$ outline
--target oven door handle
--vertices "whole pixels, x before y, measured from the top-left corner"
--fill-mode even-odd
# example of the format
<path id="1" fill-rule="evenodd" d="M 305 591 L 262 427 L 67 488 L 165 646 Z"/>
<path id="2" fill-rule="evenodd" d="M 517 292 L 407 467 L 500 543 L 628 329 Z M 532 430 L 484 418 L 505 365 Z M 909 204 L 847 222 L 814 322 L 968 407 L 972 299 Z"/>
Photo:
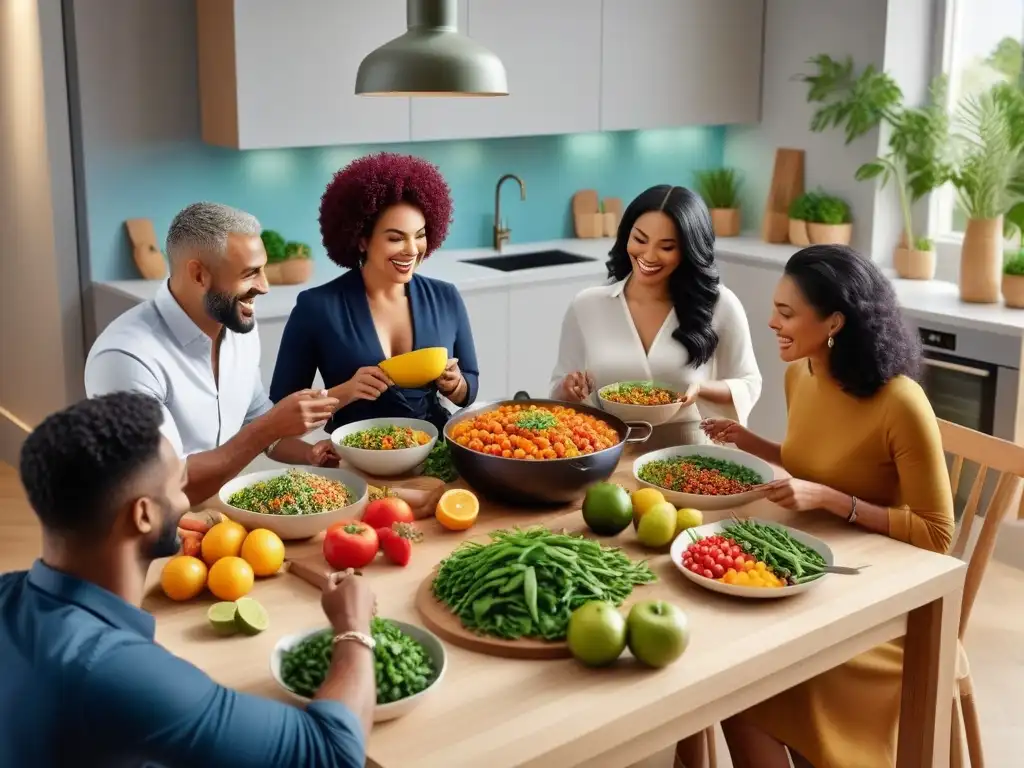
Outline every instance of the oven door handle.
<path id="1" fill-rule="evenodd" d="M 989 370 L 972 367 L 939 359 L 925 357 L 922 362 L 926 365 L 933 367 L 965 374 L 981 378 L 986 378 L 991 375 Z"/>

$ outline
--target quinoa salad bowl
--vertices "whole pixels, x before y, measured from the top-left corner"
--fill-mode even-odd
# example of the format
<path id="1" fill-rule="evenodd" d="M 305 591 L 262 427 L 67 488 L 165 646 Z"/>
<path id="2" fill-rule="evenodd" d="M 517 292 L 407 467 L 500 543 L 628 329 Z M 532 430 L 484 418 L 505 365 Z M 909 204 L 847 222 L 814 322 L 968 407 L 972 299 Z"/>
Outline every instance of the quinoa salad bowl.
<path id="1" fill-rule="evenodd" d="M 301 467 L 287 467 L 242 475 L 225 484 L 219 492 L 219 500 L 225 514 L 248 529 L 263 528 L 271 530 L 284 540 L 295 540 L 313 537 L 335 523 L 343 520 L 360 518 L 368 499 L 368 486 L 365 480 L 353 472 L 339 468 Z"/>
<path id="2" fill-rule="evenodd" d="M 771 465 L 761 459 L 740 450 L 712 444 L 669 447 L 642 455 L 634 461 L 633 476 L 641 486 L 654 488 L 660 491 L 666 499 L 678 507 L 691 507 L 703 510 L 723 510 L 745 505 L 762 497 L 764 493 L 761 486 L 775 480 L 775 472 Z"/>
<path id="3" fill-rule="evenodd" d="M 668 422 L 677 416 L 682 407 L 683 398 L 680 393 L 666 385 L 651 381 L 627 381 L 614 383 L 600 388 L 597 393 L 597 400 L 601 409 L 627 422 L 642 421 L 657 426 Z"/>
<path id="4" fill-rule="evenodd" d="M 411 472 L 424 463 L 438 439 L 438 429 L 428 421 L 410 418 L 394 417 L 363 420 L 338 427 L 331 435 L 331 440 L 339 456 L 348 464 L 360 471 L 375 477 L 395 477 Z"/>

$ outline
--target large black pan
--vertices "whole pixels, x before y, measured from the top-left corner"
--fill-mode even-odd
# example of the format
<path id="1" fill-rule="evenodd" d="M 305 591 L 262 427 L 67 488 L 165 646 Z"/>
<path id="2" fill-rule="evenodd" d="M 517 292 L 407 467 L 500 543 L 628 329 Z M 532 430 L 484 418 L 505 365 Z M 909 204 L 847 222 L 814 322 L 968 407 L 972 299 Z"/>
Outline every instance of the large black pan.
<path id="1" fill-rule="evenodd" d="M 455 467 L 470 486 L 490 499 L 499 503 L 521 506 L 560 505 L 579 499 L 590 485 L 608 479 L 617 467 L 625 444 L 646 441 L 654 429 L 646 422 L 627 423 L 601 409 L 582 403 L 567 403 L 554 400 L 524 397 L 525 393 L 518 393 L 515 399 L 481 403 L 456 413 L 444 428 L 444 437 L 450 449 Z M 451 438 L 451 430 L 459 422 L 507 404 L 549 406 L 567 406 L 602 419 L 616 430 L 620 440 L 612 447 L 579 457 L 532 461 L 500 457 L 474 451 L 460 445 Z"/>

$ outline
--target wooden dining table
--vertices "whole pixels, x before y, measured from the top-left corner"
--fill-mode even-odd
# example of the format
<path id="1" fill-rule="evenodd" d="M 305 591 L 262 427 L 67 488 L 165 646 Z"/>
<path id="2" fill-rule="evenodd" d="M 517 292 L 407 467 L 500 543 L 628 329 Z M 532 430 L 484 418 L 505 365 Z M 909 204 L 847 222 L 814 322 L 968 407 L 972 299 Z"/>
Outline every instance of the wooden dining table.
<path id="1" fill-rule="evenodd" d="M 633 527 L 602 542 L 623 548 L 631 557 L 648 559 L 659 580 L 635 590 L 630 600 L 661 599 L 682 607 L 689 619 L 691 642 L 680 660 L 658 671 L 640 666 L 626 653 L 614 666 L 595 671 L 571 660 L 517 660 L 484 655 L 447 642 L 448 668 L 436 691 L 404 717 L 375 726 L 368 744 L 368 764 L 382 768 L 503 768 L 513 766 L 623 768 L 666 749 L 682 737 L 694 734 L 889 640 L 906 638 L 898 754 L 898 768 L 946 767 L 949 763 L 950 726 L 960 604 L 966 569 L 960 560 L 920 549 L 859 529 L 822 512 L 790 513 L 762 499 L 739 509 L 705 513 L 705 523 L 732 515 L 777 520 L 821 538 L 832 548 L 837 565 L 871 565 L 856 575 L 828 575 L 805 593 L 779 599 L 742 599 L 712 592 L 686 579 L 671 562 L 667 550 L 647 551 L 637 542 Z M 244 692 L 291 701 L 270 676 L 269 661 L 274 644 L 285 635 L 326 625 L 315 587 L 285 571 L 257 582 L 251 594 L 270 612 L 270 628 L 257 636 L 220 637 L 209 628 L 205 615 L 210 599 L 174 604 L 152 589 L 144 606 L 157 617 L 157 640 L 174 653 L 200 667 L 220 683 Z M 433 518 L 420 522 L 425 539 L 415 546 L 411 562 L 403 568 L 379 560 L 362 571 L 376 593 L 381 616 L 423 625 L 413 602 L 418 588 L 439 561 L 463 541 L 495 529 L 539 524 L 585 532 L 579 504 L 541 511 L 504 506 L 482 498 L 477 525 L 461 534 L 444 530 Z M 307 563 L 319 563 L 320 541 L 288 542 L 288 557 Z M 633 489 L 631 457 L 625 456 L 611 479 Z"/>

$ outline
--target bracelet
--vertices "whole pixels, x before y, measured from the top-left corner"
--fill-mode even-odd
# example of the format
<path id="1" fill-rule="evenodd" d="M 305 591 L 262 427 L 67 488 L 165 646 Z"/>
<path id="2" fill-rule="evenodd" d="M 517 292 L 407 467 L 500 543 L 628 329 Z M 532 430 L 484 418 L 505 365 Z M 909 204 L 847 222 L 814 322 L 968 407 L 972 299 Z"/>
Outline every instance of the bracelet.
<path id="1" fill-rule="evenodd" d="M 265 456 L 269 458 L 271 454 L 280 442 L 282 439 L 278 438 L 265 448 L 263 452 Z"/>
<path id="2" fill-rule="evenodd" d="M 851 510 L 847 518 L 847 522 L 851 524 L 855 523 L 857 519 L 857 506 L 858 500 L 856 496 L 851 496 L 852 503 L 851 504 Z"/>
<path id="3" fill-rule="evenodd" d="M 348 631 L 335 635 L 331 644 L 336 644 L 340 642 L 349 641 L 353 641 L 359 643 L 373 652 L 376 645 L 375 639 L 371 636 L 361 632 L 355 631 Z"/>

